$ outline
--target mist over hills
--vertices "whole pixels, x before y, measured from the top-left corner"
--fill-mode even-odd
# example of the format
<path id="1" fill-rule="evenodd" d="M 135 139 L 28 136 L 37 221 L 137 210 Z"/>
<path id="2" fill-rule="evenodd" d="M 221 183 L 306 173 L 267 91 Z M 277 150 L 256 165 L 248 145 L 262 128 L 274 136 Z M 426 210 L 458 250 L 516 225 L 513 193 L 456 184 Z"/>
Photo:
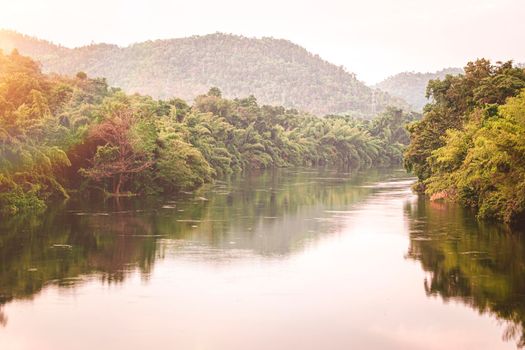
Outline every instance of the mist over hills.
<path id="1" fill-rule="evenodd" d="M 30 56 L 41 62 L 43 71 L 71 75 L 83 70 L 90 76 L 106 77 L 110 85 L 120 87 L 130 93 L 137 92 L 159 98 L 179 97 L 191 101 L 198 95 L 206 93 L 211 86 L 219 87 L 226 97 L 233 98 L 254 95 L 261 104 L 281 105 L 306 111 L 321 115 L 328 114 L 347 113 L 363 117 L 370 117 L 382 111 L 389 105 L 408 108 L 406 102 L 385 92 L 369 87 L 357 79 L 355 75 L 310 53 L 305 49 L 287 40 L 268 38 L 259 39 L 220 33 L 176 39 L 149 41 L 123 47 L 107 44 L 95 44 L 72 49 L 7 30 L 0 30 L 0 48 L 7 52 L 15 48 L 22 54 Z"/>
<path id="2" fill-rule="evenodd" d="M 426 93 L 426 86 L 430 80 L 438 79 L 442 79 L 448 75 L 455 75 L 463 73 L 463 68 L 446 68 L 444 69 L 433 73 L 403 72 L 387 78 L 374 86 L 376 88 L 389 93 L 391 95 L 402 99 L 409 103 L 415 110 L 420 111 L 423 109 L 424 105 L 430 101 L 425 97 Z"/>

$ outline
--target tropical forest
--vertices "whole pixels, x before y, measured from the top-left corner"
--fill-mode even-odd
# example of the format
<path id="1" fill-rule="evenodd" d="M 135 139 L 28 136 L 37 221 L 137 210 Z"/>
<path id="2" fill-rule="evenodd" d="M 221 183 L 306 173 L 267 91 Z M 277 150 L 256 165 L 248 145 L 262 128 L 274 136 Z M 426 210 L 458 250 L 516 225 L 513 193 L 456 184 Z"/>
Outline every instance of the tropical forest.
<path id="1" fill-rule="evenodd" d="M 404 124 L 417 118 L 417 114 L 391 107 L 372 120 L 355 119 L 344 115 L 320 117 L 279 106 L 260 106 L 254 96 L 231 100 L 223 98 L 220 89 L 213 87 L 206 94 L 198 96 L 190 107 L 183 99 L 156 100 L 148 96 L 130 95 L 117 88 L 110 88 L 104 78 L 91 78 L 81 71 L 73 77 L 43 74 L 36 62 L 15 52 L 1 56 L 0 74 L 2 157 L 0 206 L 4 214 L 16 214 L 19 210 L 44 208 L 48 201 L 67 198 L 72 194 L 99 192 L 112 196 L 157 194 L 193 189 L 216 178 L 250 169 L 295 166 L 334 166 L 338 167 L 385 166 L 402 163 L 403 151 L 409 140 Z"/>
<path id="2" fill-rule="evenodd" d="M 130 1 L 20 0 L 4 4 L 0 11 L 0 350 L 178 349 L 185 350 L 421 350 L 504 350 L 525 348 L 525 52 L 520 45 L 525 28 L 525 3 L 520 0 L 365 1 L 355 0 L 241 2 L 237 0 L 178 2 L 164 0 Z"/>

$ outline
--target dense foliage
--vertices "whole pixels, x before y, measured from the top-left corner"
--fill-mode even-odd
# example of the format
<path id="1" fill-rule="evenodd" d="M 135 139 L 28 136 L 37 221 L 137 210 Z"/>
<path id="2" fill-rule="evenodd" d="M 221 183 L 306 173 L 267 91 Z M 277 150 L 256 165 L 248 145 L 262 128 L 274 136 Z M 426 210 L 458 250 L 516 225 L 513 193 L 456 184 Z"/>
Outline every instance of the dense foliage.
<path id="1" fill-rule="evenodd" d="M 260 106 L 254 96 L 232 100 L 223 98 L 220 90 L 214 87 L 206 94 L 197 97 L 192 108 L 181 99 L 157 100 L 147 96 L 127 95 L 120 90 L 108 88 L 104 79 L 90 79 L 82 71 L 73 78 L 43 75 L 36 63 L 15 51 L 9 55 L 0 55 L 0 208 L 3 213 L 14 213 L 26 207 L 43 207 L 47 199 L 67 197 L 72 190 L 87 193 L 95 190 L 118 196 L 134 194 L 164 193 L 198 187 L 216 177 L 243 170 L 300 165 L 324 165 L 356 167 L 374 165 L 388 165 L 401 162 L 403 149 L 409 140 L 403 124 L 416 118 L 393 107 L 372 121 L 355 119 L 348 116 L 329 116 L 321 118 L 282 107 Z"/>
<path id="2" fill-rule="evenodd" d="M 525 70 L 514 66 L 509 62 L 492 65 L 488 60 L 480 60 L 467 64 L 464 75 L 448 76 L 443 80 L 432 80 L 428 86 L 428 93 L 435 101 L 431 104 L 427 105 L 423 119 L 410 126 L 411 142 L 406 153 L 406 166 L 418 176 L 420 188 L 434 199 L 444 198 L 458 200 L 467 205 L 476 208 L 481 218 L 493 218 L 510 223 L 523 220 L 525 212 Z"/>
<path id="3" fill-rule="evenodd" d="M 87 128 L 86 123 L 93 118 L 91 108 L 95 104 L 100 103 L 104 95 L 108 93 L 107 86 L 103 80 L 96 80 L 69 79 L 42 75 L 36 63 L 28 58 L 21 56 L 15 51 L 10 56 L 0 55 L 0 211 L 5 212 L 15 212 L 24 207 L 44 207 L 44 201 L 53 196 L 68 197 L 62 179 L 64 170 L 72 165 L 66 152 Z"/>
<path id="4" fill-rule="evenodd" d="M 122 48 L 115 45 L 100 44 L 71 49 L 9 31 L 0 31 L 0 48 L 8 52 L 15 47 L 23 54 L 34 58 L 41 62 L 45 71 L 71 75 L 82 69 L 91 76 L 105 76 L 109 83 L 131 93 L 137 92 L 159 98 L 169 98 L 174 95 L 191 102 L 196 96 L 206 93 L 210 86 L 219 86 L 226 96 L 231 98 L 255 95 L 263 104 L 280 105 L 317 114 L 342 113 L 352 113 L 358 116 L 371 117 L 392 105 L 409 108 L 406 103 L 383 92 L 369 88 L 344 69 L 329 63 L 299 46 L 288 41 L 269 38 L 256 39 L 224 34 L 216 34 L 169 40 L 148 41 Z"/>
<path id="5" fill-rule="evenodd" d="M 390 94 L 390 95 L 401 98 L 411 105 L 416 111 L 421 111 L 426 104 L 430 102 L 426 96 L 426 88 L 430 80 L 443 79 L 448 75 L 456 75 L 461 73 L 464 71 L 459 68 L 448 68 L 432 73 L 427 73 L 405 72 L 397 74 L 386 79 L 375 85 L 375 87 Z"/>

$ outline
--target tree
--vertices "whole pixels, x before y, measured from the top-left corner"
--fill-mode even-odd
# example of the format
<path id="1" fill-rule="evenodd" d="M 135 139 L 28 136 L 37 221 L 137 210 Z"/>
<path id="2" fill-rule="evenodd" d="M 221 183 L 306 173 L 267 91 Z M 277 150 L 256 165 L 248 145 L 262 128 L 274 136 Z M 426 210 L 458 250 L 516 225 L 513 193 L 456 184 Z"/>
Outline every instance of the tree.
<path id="1" fill-rule="evenodd" d="M 94 156 L 91 162 L 92 166 L 86 169 L 82 169 L 82 174 L 88 178 L 98 182 L 108 179 L 112 180 L 113 193 L 118 196 L 121 192 L 122 187 L 129 179 L 131 175 L 139 173 L 151 167 L 153 162 L 145 152 L 138 150 L 131 137 L 131 133 L 134 122 L 134 117 L 132 111 L 126 108 L 116 111 L 113 116 L 100 124 L 94 126 L 90 133 L 89 137 L 100 143 Z"/>
<path id="2" fill-rule="evenodd" d="M 83 80 L 87 79 L 87 74 L 84 72 L 81 71 L 77 73 L 76 76 L 79 80 Z"/>
<path id="3" fill-rule="evenodd" d="M 491 105 L 502 105 L 508 97 L 516 96 L 525 86 L 525 71 L 521 68 L 513 67 L 512 62 L 498 63 L 494 66 L 487 59 L 480 59 L 474 62 L 469 62 L 464 69 L 465 74 L 454 76 L 450 75 L 442 80 L 431 80 L 427 87 L 427 97 L 431 97 L 433 102 L 426 106 L 422 120 L 412 124 L 409 128 L 411 142 L 405 154 L 405 167 L 414 173 L 420 179 L 420 185 L 424 185 L 424 181 L 432 175 L 429 162 L 432 152 L 444 145 L 444 137 L 449 129 L 461 130 L 465 124 L 469 122 L 469 116 L 477 109 L 487 108 Z"/>

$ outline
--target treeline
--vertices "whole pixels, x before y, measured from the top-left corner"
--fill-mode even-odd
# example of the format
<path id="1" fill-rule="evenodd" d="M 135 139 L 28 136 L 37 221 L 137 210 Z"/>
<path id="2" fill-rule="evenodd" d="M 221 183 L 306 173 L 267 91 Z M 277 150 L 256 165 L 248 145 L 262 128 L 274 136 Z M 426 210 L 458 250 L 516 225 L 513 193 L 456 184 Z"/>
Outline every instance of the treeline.
<path id="1" fill-rule="evenodd" d="M 89 76 L 105 77 L 111 85 L 120 87 L 128 93 L 138 93 L 164 99 L 176 96 L 191 101 L 199 95 L 206 93 L 211 86 L 217 86 L 221 88 L 225 97 L 231 98 L 255 95 L 262 104 L 279 105 L 321 115 L 328 114 L 351 113 L 357 116 L 371 118 L 391 105 L 410 108 L 405 102 L 382 91 L 368 87 L 353 74 L 312 54 L 305 49 L 289 41 L 270 38 L 253 38 L 219 33 L 175 39 L 148 41 L 124 47 L 105 44 L 97 44 L 71 49 L 9 31 L 0 30 L 0 48 L 7 52 L 17 48 L 21 54 L 30 56 L 43 64 L 44 71 L 72 75 L 84 70 Z"/>
<path id="2" fill-rule="evenodd" d="M 468 206 L 475 208 L 480 218 L 491 218 L 510 223 L 523 221 L 525 212 L 525 69 L 513 66 L 512 62 L 492 64 L 486 60 L 482 59 L 467 64 L 462 75 L 448 76 L 442 80 L 433 80 L 428 84 L 427 93 L 434 101 L 425 107 L 423 119 L 409 126 L 411 142 L 406 152 L 405 162 L 408 169 L 413 171 L 419 178 L 418 187 L 433 199 L 449 199 L 459 201 Z"/>
<path id="3" fill-rule="evenodd" d="M 15 213 L 24 208 L 40 208 L 54 198 L 66 198 L 73 192 L 101 191 L 114 195 L 165 193 L 198 187 L 216 177 L 248 169 L 305 165 L 357 166 L 387 165 L 401 162 L 403 149 L 409 140 L 403 124 L 416 118 L 414 114 L 408 115 L 397 109 L 390 109 L 373 121 L 359 120 L 343 116 L 317 117 L 282 107 L 260 106 L 254 97 L 231 100 L 223 98 L 219 89 L 213 88 L 205 95 L 198 96 L 192 107 L 181 99 L 155 100 L 147 96 L 125 94 L 121 90 L 108 87 L 105 79 L 91 79 L 81 72 L 73 78 L 43 74 L 34 61 L 15 52 L 9 55 L 0 54 L 0 208 L 3 213 Z"/>

